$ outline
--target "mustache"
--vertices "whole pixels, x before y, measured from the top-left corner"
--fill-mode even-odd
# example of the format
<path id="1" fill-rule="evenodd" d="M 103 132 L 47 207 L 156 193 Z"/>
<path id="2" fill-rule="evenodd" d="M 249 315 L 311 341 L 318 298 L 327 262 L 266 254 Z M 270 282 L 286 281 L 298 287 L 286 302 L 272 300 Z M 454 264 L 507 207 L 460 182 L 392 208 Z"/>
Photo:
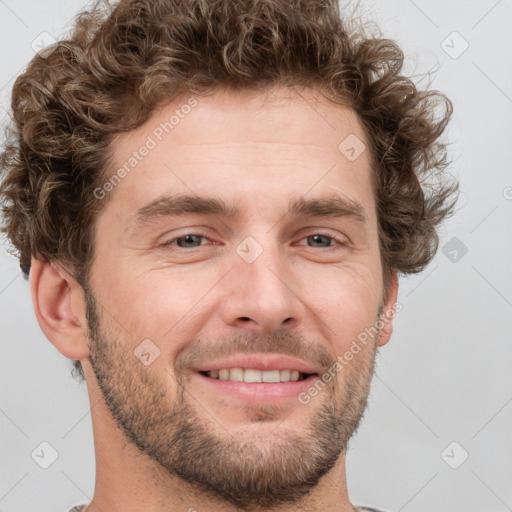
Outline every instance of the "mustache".
<path id="1" fill-rule="evenodd" d="M 337 361 L 322 344 L 307 342 L 304 337 L 286 330 L 279 330 L 269 335 L 263 335 L 250 331 L 239 333 L 232 336 L 211 340 L 198 338 L 182 349 L 176 356 L 174 365 L 176 373 L 179 374 L 194 367 L 218 358 L 228 357 L 237 354 L 267 353 L 284 355 L 300 359 L 326 371 Z"/>

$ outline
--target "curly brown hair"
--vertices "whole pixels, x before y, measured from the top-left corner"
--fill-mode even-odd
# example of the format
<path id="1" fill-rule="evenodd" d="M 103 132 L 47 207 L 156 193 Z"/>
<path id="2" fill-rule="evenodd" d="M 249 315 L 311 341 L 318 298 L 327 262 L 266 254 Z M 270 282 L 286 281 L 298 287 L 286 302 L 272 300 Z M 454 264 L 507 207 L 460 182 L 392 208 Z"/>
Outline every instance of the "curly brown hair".
<path id="1" fill-rule="evenodd" d="M 338 0 L 125 0 L 114 5 L 99 1 L 91 10 L 79 14 L 72 34 L 36 56 L 15 82 L 12 98 L 12 120 L 0 160 L 2 179 L 0 187 L 4 217 L 2 228 L 13 245 L 23 272 L 28 275 L 32 257 L 59 261 L 85 289 L 94 250 L 94 220 L 104 204 L 92 193 L 111 172 L 109 162 L 113 135 L 140 127 L 159 106 L 184 92 L 201 97 L 223 86 L 232 90 L 265 89 L 277 84 L 321 89 L 330 100 L 354 108 L 367 133 L 372 163 L 385 291 L 394 271 L 405 274 L 420 272 L 433 258 L 439 245 L 437 226 L 454 212 L 459 184 L 446 178 L 447 146 L 439 141 L 452 113 L 452 102 L 439 91 L 419 90 L 411 79 L 401 75 L 404 54 L 393 40 L 367 35 L 362 28 L 350 29 L 341 16 Z"/>

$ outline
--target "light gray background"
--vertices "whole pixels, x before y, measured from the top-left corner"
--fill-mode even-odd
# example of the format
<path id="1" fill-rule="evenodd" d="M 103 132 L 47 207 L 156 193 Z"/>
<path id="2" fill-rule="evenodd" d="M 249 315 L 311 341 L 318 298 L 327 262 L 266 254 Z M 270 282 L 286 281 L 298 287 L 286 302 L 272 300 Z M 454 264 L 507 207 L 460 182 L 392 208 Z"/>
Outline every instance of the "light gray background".
<path id="1" fill-rule="evenodd" d="M 512 1 L 376 0 L 362 2 L 361 9 L 382 28 L 385 36 L 399 41 L 407 56 L 407 71 L 418 74 L 440 65 L 432 85 L 453 99 L 455 114 L 448 133 L 453 160 L 452 171 L 460 180 L 462 192 L 457 215 L 441 230 L 441 247 L 455 237 L 468 248 L 466 255 L 440 252 L 424 273 L 401 280 L 399 299 L 404 308 L 396 319 L 392 341 L 381 350 L 368 408 L 360 430 L 350 445 L 347 464 L 349 490 L 352 502 L 380 507 L 391 512 L 499 512 L 512 510 L 512 368 L 512 221 Z M 72 504 L 88 502 L 93 493 L 95 469 L 89 406 L 85 383 L 77 384 L 70 375 L 71 362 L 62 357 L 44 337 L 35 319 L 27 281 L 22 279 L 16 259 L 2 251 L 0 258 L 1 393 L 0 400 L 0 512 L 65 512 Z M 85 3 L 81 0 L 0 0 L 0 96 L 5 108 L 14 79 L 34 54 L 31 43 L 43 31 L 58 37 Z M 59 457 L 48 469 L 41 469 L 30 456 L 43 440 L 53 445 Z M 441 45 L 454 55 L 461 51 L 465 39 L 470 47 L 456 59 L 446 54 Z M 470 456 L 457 470 L 450 467 L 461 462 L 464 449 Z"/>

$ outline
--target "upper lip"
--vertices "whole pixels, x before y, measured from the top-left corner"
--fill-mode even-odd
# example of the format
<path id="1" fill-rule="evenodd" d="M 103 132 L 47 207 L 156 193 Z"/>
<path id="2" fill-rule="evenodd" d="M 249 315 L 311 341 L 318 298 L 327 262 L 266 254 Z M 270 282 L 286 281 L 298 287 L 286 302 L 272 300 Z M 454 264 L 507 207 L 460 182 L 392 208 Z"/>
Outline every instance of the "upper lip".
<path id="1" fill-rule="evenodd" d="M 264 371 L 287 369 L 294 370 L 304 373 L 311 374 L 318 373 L 318 370 L 313 366 L 299 359 L 283 355 L 275 354 L 252 354 L 250 355 L 238 355 L 223 359 L 218 359 L 198 365 L 195 370 L 201 372 L 216 370 L 236 368 L 253 369 Z"/>

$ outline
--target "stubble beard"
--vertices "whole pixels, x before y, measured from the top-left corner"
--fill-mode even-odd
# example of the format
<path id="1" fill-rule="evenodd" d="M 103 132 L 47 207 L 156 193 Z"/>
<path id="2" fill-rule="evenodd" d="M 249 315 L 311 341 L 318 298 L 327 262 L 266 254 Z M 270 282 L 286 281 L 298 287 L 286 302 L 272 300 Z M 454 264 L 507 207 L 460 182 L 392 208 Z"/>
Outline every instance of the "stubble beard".
<path id="1" fill-rule="evenodd" d="M 375 348 L 352 360 L 350 368 L 343 368 L 344 376 L 343 387 L 334 385 L 342 375 L 338 374 L 317 396 L 311 399 L 310 408 L 297 402 L 296 406 L 311 416 L 307 426 L 299 433 L 277 427 L 269 434 L 258 437 L 251 428 L 251 434 L 231 436 L 211 418 L 189 393 L 186 380 L 180 380 L 180 373 L 175 373 L 178 380 L 178 392 L 171 398 L 164 378 L 149 371 L 134 355 L 129 342 L 114 335 L 108 335 L 102 324 L 93 294 L 86 292 L 90 362 L 105 402 L 116 424 L 130 442 L 167 472 L 215 499 L 244 510 L 272 508 L 284 504 L 294 505 L 301 502 L 333 467 L 342 452 L 346 451 L 349 440 L 359 427 L 366 406 L 375 364 Z M 254 422 L 264 422 L 276 417 L 277 409 L 268 406 L 260 408 L 248 408 L 249 416 Z M 281 337 L 266 340 L 265 346 L 284 346 Z"/>

